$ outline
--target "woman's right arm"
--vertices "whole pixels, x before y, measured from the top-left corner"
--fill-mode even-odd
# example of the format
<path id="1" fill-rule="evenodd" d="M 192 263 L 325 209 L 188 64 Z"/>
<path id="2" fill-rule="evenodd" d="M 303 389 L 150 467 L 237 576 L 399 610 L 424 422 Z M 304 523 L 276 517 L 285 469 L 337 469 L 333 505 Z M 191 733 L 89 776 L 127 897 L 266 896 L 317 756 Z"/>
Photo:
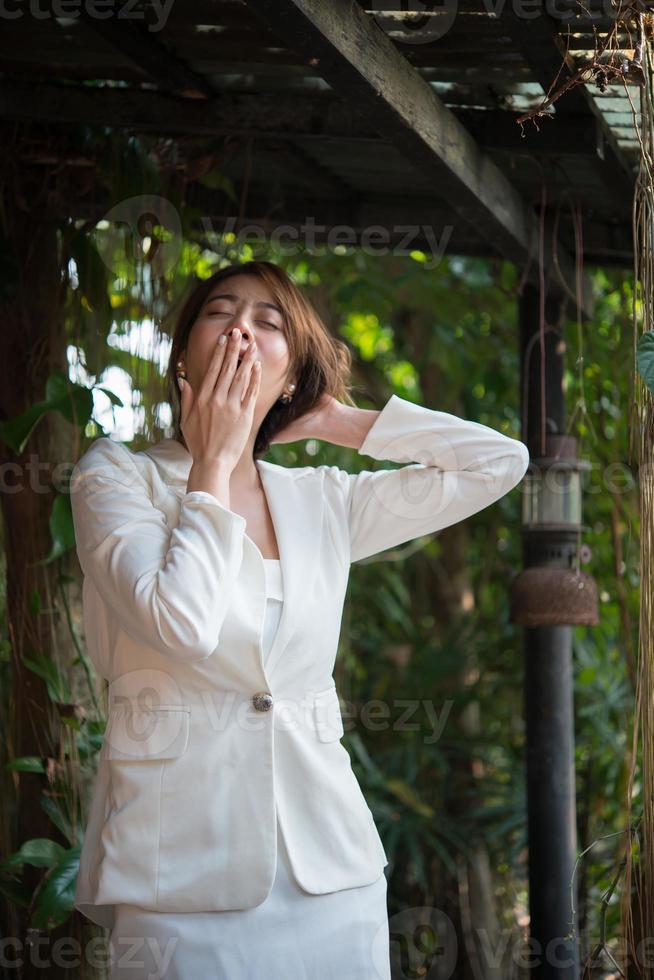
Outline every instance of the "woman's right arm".
<path id="1" fill-rule="evenodd" d="M 171 529 L 163 512 L 154 505 L 146 484 L 126 447 L 105 437 L 96 440 L 73 468 L 70 485 L 72 509 L 78 557 L 83 570 L 122 625 L 136 639 L 179 661 L 205 660 L 216 649 L 242 559 L 246 520 L 217 498 L 229 501 L 229 477 L 218 467 L 209 474 L 199 474 L 199 483 L 216 490 L 191 489 L 182 497 L 178 525 Z"/>

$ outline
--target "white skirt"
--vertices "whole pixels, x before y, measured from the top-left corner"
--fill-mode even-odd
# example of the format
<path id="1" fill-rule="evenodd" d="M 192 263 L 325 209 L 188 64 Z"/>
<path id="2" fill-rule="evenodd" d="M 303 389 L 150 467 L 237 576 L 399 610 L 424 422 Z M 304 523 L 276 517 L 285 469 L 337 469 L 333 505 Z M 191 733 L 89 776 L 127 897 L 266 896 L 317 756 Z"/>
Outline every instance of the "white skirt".
<path id="1" fill-rule="evenodd" d="M 372 884 L 315 896 L 302 890 L 291 874 L 281 832 L 278 826 L 279 859 L 272 891 L 260 906 L 244 910 L 192 913 L 159 913 L 124 904 L 116 907 L 116 919 L 110 940 L 111 980 L 252 980 L 391 980 L 385 874 Z"/>
<path id="2" fill-rule="evenodd" d="M 200 977 L 215 980 L 391 980 L 387 907 L 387 881 L 384 873 L 372 884 L 319 895 L 309 894 L 298 885 L 291 870 L 287 851 L 278 822 L 277 827 L 278 859 L 273 888 L 263 903 L 251 909 L 186 913 L 161 913 L 126 904 L 116 906 L 116 919 L 110 938 L 110 980 L 195 980 Z M 264 655 L 270 651 L 281 613 L 281 567 L 278 560 L 265 559 L 268 591 L 264 629 Z"/>

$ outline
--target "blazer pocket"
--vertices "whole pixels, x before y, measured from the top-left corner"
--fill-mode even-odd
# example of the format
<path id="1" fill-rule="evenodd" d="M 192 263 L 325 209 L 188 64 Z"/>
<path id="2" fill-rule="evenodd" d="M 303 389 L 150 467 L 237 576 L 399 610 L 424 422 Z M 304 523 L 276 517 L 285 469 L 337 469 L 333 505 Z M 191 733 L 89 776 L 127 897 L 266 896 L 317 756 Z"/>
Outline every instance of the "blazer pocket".
<path id="1" fill-rule="evenodd" d="M 318 739 L 324 742 L 334 741 L 343 737 L 344 730 L 339 700 L 335 684 L 331 684 L 330 687 L 314 694 L 313 708 L 314 716 L 314 722 Z"/>
<path id="2" fill-rule="evenodd" d="M 118 761 L 166 760 L 178 758 L 184 754 L 188 745 L 189 737 L 190 710 L 188 706 L 171 705 L 146 708 L 128 704 L 119 704 L 110 709 L 100 758 Z"/>

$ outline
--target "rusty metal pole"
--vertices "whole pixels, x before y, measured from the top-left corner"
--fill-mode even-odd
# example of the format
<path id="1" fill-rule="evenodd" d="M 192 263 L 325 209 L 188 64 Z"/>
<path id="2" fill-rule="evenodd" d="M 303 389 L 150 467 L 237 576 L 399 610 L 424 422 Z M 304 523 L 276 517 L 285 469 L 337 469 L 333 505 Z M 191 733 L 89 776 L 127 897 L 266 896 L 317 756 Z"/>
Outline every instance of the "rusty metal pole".
<path id="1" fill-rule="evenodd" d="M 571 882 L 577 850 L 574 751 L 574 724 L 571 625 L 525 627 L 524 632 L 527 814 L 528 818 L 530 932 L 532 942 L 529 958 L 533 980 L 579 980 L 579 955 L 577 943 L 569 937 L 571 922 Z M 536 288 L 526 284 L 519 302 L 521 365 L 521 401 L 523 424 L 522 439 L 528 445 L 532 459 L 550 454 L 541 447 L 542 385 L 541 380 L 541 344 L 539 334 L 539 296 Z M 544 396 L 546 433 L 563 435 L 565 431 L 564 344 L 560 333 L 549 330 L 545 333 Z M 546 326 L 559 323 L 560 303 L 549 298 L 545 310 Z M 533 563 L 533 552 L 524 547 L 523 564 Z"/>

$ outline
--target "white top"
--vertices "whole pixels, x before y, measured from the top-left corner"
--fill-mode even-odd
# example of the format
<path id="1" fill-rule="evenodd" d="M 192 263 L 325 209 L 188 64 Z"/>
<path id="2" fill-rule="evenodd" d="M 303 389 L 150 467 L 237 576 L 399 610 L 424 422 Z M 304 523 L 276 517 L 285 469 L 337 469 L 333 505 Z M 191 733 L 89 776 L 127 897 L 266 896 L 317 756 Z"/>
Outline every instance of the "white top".
<path id="1" fill-rule="evenodd" d="M 281 563 L 279 559 L 264 559 L 264 563 L 266 579 L 266 605 L 263 632 L 263 643 L 264 665 L 267 660 L 280 622 L 283 605 L 283 586 L 281 568 Z"/>
<path id="2" fill-rule="evenodd" d="M 281 566 L 281 561 L 278 559 L 273 559 L 263 558 L 264 562 L 266 581 L 266 597 L 278 600 L 283 600 L 283 586 Z"/>

